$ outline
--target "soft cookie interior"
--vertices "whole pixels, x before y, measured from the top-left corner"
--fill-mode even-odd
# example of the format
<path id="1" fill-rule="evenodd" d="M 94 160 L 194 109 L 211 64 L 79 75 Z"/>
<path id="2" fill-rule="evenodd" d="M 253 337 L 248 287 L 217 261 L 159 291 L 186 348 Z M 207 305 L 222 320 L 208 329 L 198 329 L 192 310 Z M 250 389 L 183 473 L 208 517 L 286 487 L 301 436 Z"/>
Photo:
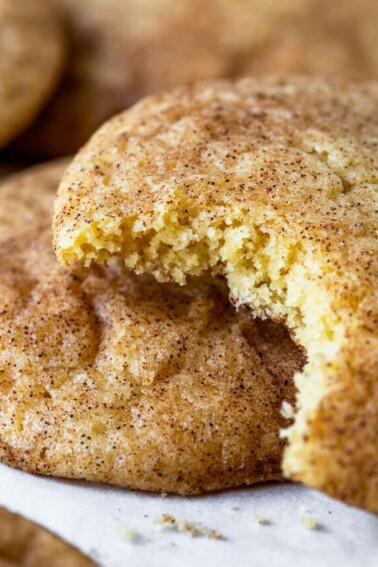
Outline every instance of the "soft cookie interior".
<path id="1" fill-rule="evenodd" d="M 60 261 L 67 264 L 80 260 L 103 263 L 114 254 L 123 258 L 125 265 L 139 273 L 151 270 L 160 281 L 171 280 L 184 285 L 188 276 L 224 275 L 234 304 L 249 306 L 254 316 L 283 321 L 309 358 L 304 370 L 296 375 L 297 397 L 295 423 L 283 433 L 290 440 L 284 461 L 285 473 L 347 501 L 378 510 L 376 387 L 378 302 L 376 294 L 378 246 L 376 236 L 377 217 L 376 212 L 378 168 L 376 152 L 378 129 L 373 117 L 377 115 L 377 85 L 318 78 L 295 78 L 288 80 L 271 78 L 230 83 L 216 83 L 182 90 L 140 103 L 130 112 L 114 118 L 99 131 L 76 158 L 61 186 L 54 226 L 56 250 Z"/>

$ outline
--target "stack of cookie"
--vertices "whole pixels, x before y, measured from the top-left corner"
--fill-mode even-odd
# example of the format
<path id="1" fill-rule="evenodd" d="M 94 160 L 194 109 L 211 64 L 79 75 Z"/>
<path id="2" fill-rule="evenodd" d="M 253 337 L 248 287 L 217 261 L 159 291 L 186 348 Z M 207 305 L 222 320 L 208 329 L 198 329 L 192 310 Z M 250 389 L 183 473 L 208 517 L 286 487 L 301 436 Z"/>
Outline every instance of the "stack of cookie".
<path id="1" fill-rule="evenodd" d="M 0 461 L 34 473 L 115 484 L 133 489 L 190 494 L 287 477 L 310 485 L 344 501 L 378 513 L 378 244 L 377 240 L 378 142 L 378 82 L 286 73 L 293 70 L 334 71 L 378 77 L 375 25 L 376 2 L 343 0 L 343 17 L 330 2 L 232 2 L 212 0 L 204 14 L 200 2 L 62 0 L 0 1 L 0 18 L 9 33 L 0 69 L 3 80 L 0 142 L 3 146 L 31 122 L 52 89 L 63 66 L 67 27 L 72 38 L 64 82 L 37 122 L 13 146 L 36 155 L 61 155 L 75 150 L 105 118 L 145 94 L 199 78 L 214 79 L 151 96 L 106 122 L 73 159 L 65 158 L 10 177 L 0 185 Z M 247 72 L 260 76 L 237 80 L 213 80 Z M 265 69 L 286 71 L 278 77 L 261 75 Z M 15 64 L 28 72 L 14 75 Z"/>

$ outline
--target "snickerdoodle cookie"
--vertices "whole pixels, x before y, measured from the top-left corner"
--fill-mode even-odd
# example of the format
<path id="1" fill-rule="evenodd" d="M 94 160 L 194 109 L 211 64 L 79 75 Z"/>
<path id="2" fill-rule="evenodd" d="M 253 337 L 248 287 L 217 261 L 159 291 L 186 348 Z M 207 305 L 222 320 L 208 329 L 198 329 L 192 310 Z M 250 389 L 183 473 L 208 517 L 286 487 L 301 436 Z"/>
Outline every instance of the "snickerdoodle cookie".
<path id="1" fill-rule="evenodd" d="M 17 566 L 24 567 L 95 567 L 95 563 L 85 556 L 79 551 L 49 531 L 19 515 L 0 507 L 0 567 L 13 567 Z"/>
<path id="2" fill-rule="evenodd" d="M 0 0 L 0 147 L 4 146 L 17 134 L 34 120 L 56 85 L 61 74 L 64 54 L 64 40 L 60 17 L 49 0 Z"/>
<path id="3" fill-rule="evenodd" d="M 202 0 L 54 0 L 64 9 L 71 38 L 71 50 L 66 77 L 56 97 L 36 125 L 19 144 L 33 153 L 52 156 L 65 155 L 74 152 L 105 119 L 146 95 L 162 91 L 177 85 L 203 79 L 230 77 L 274 71 L 317 72 L 334 72 L 365 77 L 378 77 L 378 36 L 376 32 L 378 16 L 378 3 L 374 0 L 340 0 L 333 2 L 326 0 L 206 0 L 206 8 Z"/>
<path id="4" fill-rule="evenodd" d="M 270 77 L 236 82 L 216 82 L 191 88 L 182 88 L 144 101 L 105 124 L 77 156 L 61 183 L 54 224 L 56 253 L 64 265 L 82 259 L 100 263 L 112 256 L 120 256 L 128 267 L 139 273 L 152 270 L 159 280 L 185 283 L 187 276 L 225 275 L 234 303 L 249 306 L 254 315 L 284 321 L 295 340 L 305 348 L 309 358 L 304 370 L 296 375 L 297 411 L 293 426 L 286 431 L 289 443 L 284 460 L 284 473 L 343 500 L 378 512 L 378 202 L 378 83 L 303 77 L 281 79 Z"/>
<path id="5" fill-rule="evenodd" d="M 53 198 L 65 164 L 53 164 L 20 174 L 0 185 L 0 460 L 30 472 L 110 483 L 133 488 L 186 494 L 282 478 L 281 461 L 284 442 L 279 436 L 279 430 L 289 423 L 281 415 L 282 401 L 293 402 L 293 374 L 303 366 L 305 356 L 292 342 L 284 328 L 271 322 L 255 321 L 243 309 L 239 313 L 229 304 L 222 281 L 192 281 L 186 287 L 158 284 L 153 277 L 137 277 L 127 272 L 120 261 L 111 262 L 107 267 L 61 268 L 52 249 L 50 230 Z"/>

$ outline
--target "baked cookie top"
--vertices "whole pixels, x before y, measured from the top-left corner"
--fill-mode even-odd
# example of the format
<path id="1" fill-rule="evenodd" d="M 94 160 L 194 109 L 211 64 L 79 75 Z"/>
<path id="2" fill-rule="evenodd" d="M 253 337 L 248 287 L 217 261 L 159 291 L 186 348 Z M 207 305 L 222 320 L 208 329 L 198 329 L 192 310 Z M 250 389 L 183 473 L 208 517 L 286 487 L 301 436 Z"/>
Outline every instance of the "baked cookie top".
<path id="1" fill-rule="evenodd" d="M 201 0 L 78 0 L 58 0 L 65 12 L 71 39 L 71 55 L 65 81 L 52 103 L 36 125 L 20 143 L 32 152 L 52 156 L 69 154 L 77 150 L 103 121 L 146 95 L 202 79 L 229 77 L 276 71 L 303 72 L 335 72 L 347 75 L 378 78 L 378 38 L 376 32 L 378 5 L 375 0 L 341 0 L 334 2 L 325 0 L 206 0 L 206 11 Z"/>
<path id="2" fill-rule="evenodd" d="M 0 147 L 4 146 L 23 129 L 30 125 L 51 93 L 58 81 L 62 70 L 65 45 L 61 23 L 61 18 L 49 0 L 0 0 L 0 111 Z"/>
<path id="3" fill-rule="evenodd" d="M 283 327 L 270 322 L 254 321 L 242 310 L 238 313 L 229 303 L 222 281 L 192 281 L 185 287 L 159 284 L 150 276 L 138 278 L 127 272 L 117 260 L 106 267 L 61 268 L 52 250 L 50 233 L 52 200 L 65 165 L 57 163 L 20 174 L 0 185 L 0 345 L 0 460 L 31 472 L 110 483 L 133 488 L 186 494 L 281 478 L 281 461 L 284 442 L 279 436 L 279 430 L 289 422 L 281 416 L 282 401 L 293 402 L 293 375 L 304 364 L 304 356 L 291 340 Z"/>
<path id="4" fill-rule="evenodd" d="M 283 320 L 310 357 L 303 373 L 297 377 L 299 411 L 294 425 L 288 432 L 290 442 L 285 461 L 286 473 L 348 501 L 378 510 L 377 436 L 378 268 L 377 213 L 378 153 L 378 83 L 302 77 L 284 79 L 269 77 L 235 82 L 217 82 L 175 90 L 159 97 L 149 98 L 105 124 L 76 157 L 61 183 L 54 224 L 55 246 L 60 261 L 67 265 L 79 260 L 101 263 L 113 255 L 121 257 L 126 265 L 137 272 L 153 271 L 158 279 L 185 283 L 187 276 L 225 275 L 235 304 L 247 304 L 255 315 Z"/>
<path id="5" fill-rule="evenodd" d="M 95 567 L 95 563 L 85 556 L 75 548 L 44 528 L 28 520 L 20 515 L 13 513 L 3 508 L 0 508 L 0 563 L 2 567 L 11 567 L 15 566 L 26 567 L 56 567 Z"/>

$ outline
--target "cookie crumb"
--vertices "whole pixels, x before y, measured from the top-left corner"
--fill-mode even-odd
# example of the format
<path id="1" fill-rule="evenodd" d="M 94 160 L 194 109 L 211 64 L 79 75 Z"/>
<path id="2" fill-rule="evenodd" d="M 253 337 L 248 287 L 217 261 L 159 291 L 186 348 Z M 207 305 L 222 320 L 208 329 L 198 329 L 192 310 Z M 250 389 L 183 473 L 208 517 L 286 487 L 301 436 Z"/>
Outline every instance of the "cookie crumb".
<path id="1" fill-rule="evenodd" d="M 318 526 L 317 522 L 316 521 L 313 517 L 309 516 L 303 516 L 301 519 L 302 524 L 308 529 L 311 530 L 316 530 Z"/>
<path id="2" fill-rule="evenodd" d="M 118 529 L 118 533 L 122 538 L 123 539 L 130 542 L 131 543 L 136 543 L 141 541 L 141 538 L 134 528 L 131 527 L 126 524 L 122 524 Z"/>
<path id="3" fill-rule="evenodd" d="M 172 516 L 168 514 L 163 514 L 162 516 L 156 519 L 156 523 L 157 523 L 164 527 L 169 528 L 175 529 L 177 525 L 177 523 L 176 519 Z"/>
<path id="4" fill-rule="evenodd" d="M 172 516 L 168 514 L 163 514 L 162 516 L 156 519 L 156 523 L 160 525 L 163 528 L 188 535 L 192 537 L 207 537 L 208 539 L 219 540 L 224 540 L 225 538 L 216 530 L 207 528 L 201 524 L 196 524 L 185 520 L 183 521 L 178 521 Z"/>
<path id="5" fill-rule="evenodd" d="M 256 516 L 257 523 L 260 525 L 268 526 L 267 525 L 269 524 L 268 520 L 264 517 L 258 514 Z"/>

